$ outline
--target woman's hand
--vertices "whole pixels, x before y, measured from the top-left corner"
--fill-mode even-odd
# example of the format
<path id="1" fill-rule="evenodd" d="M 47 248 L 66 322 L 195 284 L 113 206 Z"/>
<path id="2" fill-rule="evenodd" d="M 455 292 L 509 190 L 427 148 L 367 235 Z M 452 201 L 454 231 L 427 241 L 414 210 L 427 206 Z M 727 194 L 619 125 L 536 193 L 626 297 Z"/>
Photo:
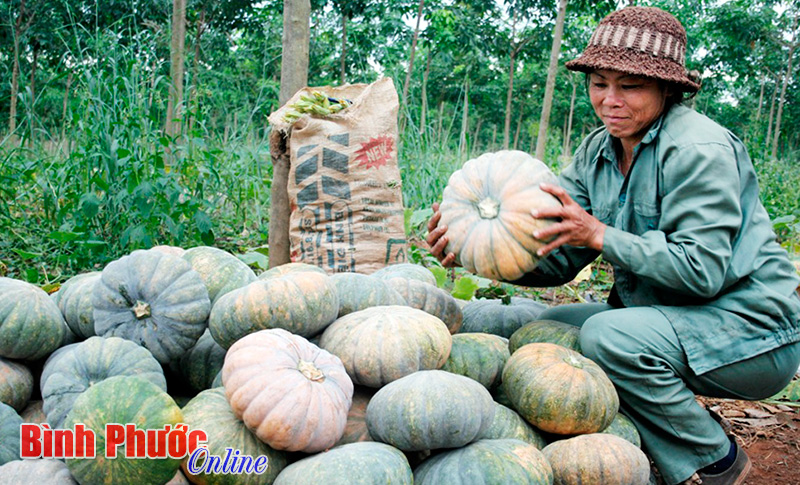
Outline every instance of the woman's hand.
<path id="1" fill-rule="evenodd" d="M 438 259 L 444 267 L 451 267 L 456 266 L 455 261 L 455 254 L 451 252 L 446 254 L 444 252 L 449 239 L 445 234 L 447 230 L 447 225 L 437 227 L 441 218 L 441 214 L 438 203 L 433 203 L 432 208 L 434 212 L 427 225 L 428 233 L 426 240 L 430 248 L 431 254 Z"/>
<path id="2" fill-rule="evenodd" d="M 532 234 L 537 239 L 545 240 L 555 238 L 537 251 L 537 255 L 544 256 L 553 250 L 565 244 L 578 247 L 586 247 L 601 251 L 603 247 L 603 241 L 606 225 L 588 213 L 568 195 L 562 187 L 542 183 L 540 188 L 558 198 L 563 206 L 538 209 L 531 212 L 532 216 L 538 219 L 552 218 L 561 220 L 546 228 L 537 231 Z"/>

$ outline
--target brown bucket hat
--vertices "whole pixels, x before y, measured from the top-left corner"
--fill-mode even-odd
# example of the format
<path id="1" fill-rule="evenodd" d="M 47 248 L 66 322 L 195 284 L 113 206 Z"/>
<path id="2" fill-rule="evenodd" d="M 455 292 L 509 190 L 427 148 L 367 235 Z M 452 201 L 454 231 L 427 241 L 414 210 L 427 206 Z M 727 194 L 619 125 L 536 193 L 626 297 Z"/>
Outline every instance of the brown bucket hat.
<path id="1" fill-rule="evenodd" d="M 686 92 L 696 92 L 701 86 L 689 77 L 684 64 L 687 40 L 685 29 L 674 16 L 658 8 L 633 6 L 611 13 L 601 21 L 591 38 L 587 47 L 578 58 L 566 63 L 567 69 L 589 73 L 598 69 L 608 69 L 672 82 Z"/>

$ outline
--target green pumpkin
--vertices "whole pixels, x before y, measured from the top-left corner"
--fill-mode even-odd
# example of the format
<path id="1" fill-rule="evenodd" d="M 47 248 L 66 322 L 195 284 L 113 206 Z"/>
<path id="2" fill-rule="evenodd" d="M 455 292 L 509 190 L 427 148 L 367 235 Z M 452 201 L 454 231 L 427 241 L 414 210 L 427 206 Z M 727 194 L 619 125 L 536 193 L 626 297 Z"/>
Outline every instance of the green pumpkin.
<path id="1" fill-rule="evenodd" d="M 27 404 L 32 394 L 34 382 L 33 376 L 28 368 L 23 364 L 2 358 L 0 358 L 0 401 L 11 406 L 18 412 L 22 411 Z"/>
<path id="2" fill-rule="evenodd" d="M 540 433 L 512 409 L 505 406 L 499 403 L 495 403 L 495 410 L 494 417 L 490 425 L 484 432 L 480 433 L 477 439 L 516 439 L 530 444 L 541 450 L 547 445 L 546 440 Z"/>
<path id="3" fill-rule="evenodd" d="M 259 440 L 234 414 L 226 398 L 224 388 L 216 388 L 203 391 L 186 404 L 182 410 L 185 423 L 192 429 L 200 429 L 206 432 L 208 439 L 208 450 L 210 454 L 222 457 L 226 455 L 226 448 L 232 448 L 239 451 L 241 455 L 250 455 L 254 460 L 260 456 L 266 456 L 268 467 L 263 474 L 209 474 L 201 473 L 193 476 L 188 469 L 188 456 L 181 467 L 195 482 L 210 485 L 251 485 L 271 483 L 287 464 L 286 453 L 274 450 Z M 193 466 L 202 466 L 202 460 L 198 460 Z"/>
<path id="4" fill-rule="evenodd" d="M 512 354 L 519 348 L 529 343 L 551 343 L 565 347 L 580 353 L 581 351 L 579 340 L 580 332 L 580 328 L 576 326 L 565 323 L 552 320 L 537 320 L 526 324 L 513 333 L 509 339 L 509 349 Z"/>
<path id="5" fill-rule="evenodd" d="M 97 335 L 106 337 L 113 336 L 128 339 L 147 348 L 160 363 L 165 364 L 179 357 L 196 343 L 204 331 L 210 310 L 210 302 L 205 284 L 199 274 L 193 270 L 188 262 L 178 257 L 152 250 L 138 250 L 109 264 L 103 269 L 100 281 L 96 283 L 93 298 L 95 329 Z"/>
<path id="6" fill-rule="evenodd" d="M 621 413 L 618 413 L 608 427 L 601 431 L 601 433 L 611 434 L 622 438 L 628 441 L 638 447 L 641 447 L 641 438 L 638 430 L 634 424 L 628 417 Z"/>
<path id="7" fill-rule="evenodd" d="M 339 317 L 364 309 L 377 306 L 406 305 L 405 299 L 384 280 L 359 273 L 336 273 L 330 277 L 334 283 L 339 299 Z"/>
<path id="8" fill-rule="evenodd" d="M 441 319 L 446 325 L 451 334 L 455 334 L 461 328 L 463 317 L 462 311 L 455 298 L 447 292 L 433 285 L 417 280 L 398 277 L 384 280 L 405 299 L 408 306 L 422 310 Z"/>
<path id="9" fill-rule="evenodd" d="M 450 354 L 442 369 L 446 371 L 466 376 L 477 381 L 489 390 L 500 383 L 503 368 L 510 355 L 506 339 L 492 334 L 475 333 L 453 335 Z"/>
<path id="10" fill-rule="evenodd" d="M 348 374 L 355 384 L 378 388 L 400 378 L 421 370 L 441 368 L 450 353 L 452 338 L 444 323 L 436 317 L 420 310 L 404 306 L 376 306 L 348 314 L 334 321 L 322 334 L 319 346 L 340 358 Z"/>
<path id="11" fill-rule="evenodd" d="M 271 278 L 256 281 L 246 286 L 223 295 L 216 303 L 211 312 L 208 325 L 214 340 L 224 348 L 228 348 L 235 342 L 245 336 L 261 330 L 279 328 L 304 337 L 310 337 L 320 332 L 336 319 L 339 309 L 339 299 L 331 278 L 324 274 L 310 271 L 295 271 Z"/>
<path id="12" fill-rule="evenodd" d="M 70 471 L 79 483 L 104 483 L 126 485 L 165 483 L 174 477 L 180 466 L 181 460 L 170 458 L 137 459 L 125 457 L 126 445 L 119 445 L 116 459 L 107 459 L 104 452 L 106 448 L 106 424 L 115 423 L 121 424 L 134 423 L 139 430 L 162 429 L 168 424 L 173 428 L 184 420 L 180 409 L 169 395 L 156 385 L 138 376 L 114 376 L 92 386 L 77 398 L 64 423 L 64 427 L 73 428 L 79 422 L 95 432 L 96 458 L 77 458 L 65 460 Z"/>
<path id="13" fill-rule="evenodd" d="M 542 304 L 526 298 L 512 297 L 507 305 L 501 299 L 476 300 L 470 301 L 462 308 L 463 316 L 463 323 L 459 333 L 489 333 L 508 338 L 517 330 L 524 325 L 536 319 L 547 307 Z"/>
<path id="14" fill-rule="evenodd" d="M 338 446 L 351 443 L 366 441 L 374 441 L 369 434 L 366 421 L 366 409 L 370 400 L 376 391 L 375 389 L 363 386 L 355 386 L 351 405 L 347 417 L 347 422 L 345 428 L 344 433 L 334 446 Z"/>
<path id="15" fill-rule="evenodd" d="M 367 407 L 367 422 L 369 433 L 375 440 L 390 444 L 404 451 L 417 451 L 461 447 L 471 442 L 489 427 L 494 416 L 495 407 L 490 394 L 482 385 L 466 377 L 439 370 L 428 370 L 416 372 L 386 385 L 373 396 Z"/>
<path id="16" fill-rule="evenodd" d="M 12 407 L 4 403 L 0 403 L 0 465 L 16 460 L 20 460 L 20 427 L 23 422 L 22 419 Z"/>
<path id="17" fill-rule="evenodd" d="M 147 350 L 130 341 L 115 337 L 104 338 L 95 336 L 83 342 L 64 347 L 62 352 L 53 355 L 45 364 L 41 380 L 41 388 L 43 400 L 43 409 L 49 422 L 54 429 L 63 427 L 65 419 L 79 396 L 93 386 L 111 377 L 118 376 L 139 376 L 166 392 L 166 381 L 161 366 Z"/>
<path id="18" fill-rule="evenodd" d="M 639 448 L 620 437 L 608 434 L 593 433 L 553 442 L 544 448 L 543 452 L 552 466 L 555 485 L 575 485 L 599 483 L 606 485 L 640 485 L 648 483 L 650 476 L 650 464 L 648 458 Z"/>
<path id="19" fill-rule="evenodd" d="M 286 467 L 278 476 L 273 485 L 323 484 L 328 485 L 372 485 L 376 484 L 409 485 L 414 483 L 413 474 L 406 457 L 402 452 L 386 444 L 374 442 L 361 442 L 342 445 L 321 453 L 305 458 Z"/>
<path id="20" fill-rule="evenodd" d="M 553 471 L 541 451 L 532 445 L 515 439 L 491 439 L 477 441 L 459 449 L 445 451 L 426 460 L 414 470 L 415 485 L 438 485 L 445 484 L 462 485 L 478 483 L 488 485 L 551 485 L 553 480 Z"/>
<path id="21" fill-rule="evenodd" d="M 384 267 L 371 274 L 371 276 L 386 280 L 398 277 L 415 280 L 436 286 L 437 282 L 436 278 L 431 271 L 423 266 L 411 263 L 399 263 Z"/>
<path id="22" fill-rule="evenodd" d="M 0 276 L 0 357 L 15 359 L 37 360 L 56 350 L 64 339 L 67 327 L 61 312 L 55 302 L 41 289 L 26 282 Z"/>
<path id="23" fill-rule="evenodd" d="M 512 354 L 504 369 L 502 378 L 506 393 L 515 410 L 538 429 L 551 433 L 568 435 L 601 431 L 611 423 L 618 411 L 619 401 L 615 388 L 604 372 L 596 363 L 572 350 L 551 343 L 531 343 L 522 347 Z"/>
<path id="24" fill-rule="evenodd" d="M 48 424 L 46 416 L 43 410 L 43 400 L 31 400 L 28 404 L 20 414 L 20 415 L 25 423 Z"/>
<path id="25" fill-rule="evenodd" d="M 92 298 L 94 287 L 101 277 L 101 272 L 91 272 L 74 276 L 61 285 L 58 295 L 57 303 L 70 330 L 81 340 L 95 335 Z"/>
<path id="26" fill-rule="evenodd" d="M 0 477 L 2 477 L 2 483 L 13 484 L 31 483 L 53 485 L 77 485 L 77 483 L 72 477 L 65 463 L 62 461 L 54 459 L 27 459 L 11 461 L 0 467 Z"/>
<path id="27" fill-rule="evenodd" d="M 198 391 L 212 388 L 215 377 L 221 372 L 224 361 L 226 350 L 214 340 L 209 330 L 207 328 L 195 345 L 176 361 L 172 364 L 193 390 Z"/>
<path id="28" fill-rule="evenodd" d="M 289 273 L 298 272 L 313 272 L 327 275 L 327 273 L 321 268 L 317 266 L 305 263 L 293 262 L 277 266 L 269 269 L 258 275 L 259 281 L 282 276 Z"/>
<path id="29" fill-rule="evenodd" d="M 200 276 L 206 285 L 212 306 L 221 296 L 233 290 L 244 286 L 256 280 L 256 275 L 244 262 L 227 252 L 217 248 L 205 246 L 200 246 L 186 250 L 182 256 Z"/>

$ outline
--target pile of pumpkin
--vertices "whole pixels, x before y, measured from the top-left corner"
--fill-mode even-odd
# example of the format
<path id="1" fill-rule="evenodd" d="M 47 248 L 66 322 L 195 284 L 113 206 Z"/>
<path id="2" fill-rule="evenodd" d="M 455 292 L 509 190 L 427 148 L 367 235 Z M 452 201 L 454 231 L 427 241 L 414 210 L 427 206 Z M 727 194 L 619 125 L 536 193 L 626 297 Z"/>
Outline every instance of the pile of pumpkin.
<path id="1" fill-rule="evenodd" d="M 651 471 L 634 426 L 619 412 L 616 391 L 601 369 L 579 353 L 577 329 L 560 323 L 536 320 L 545 306 L 529 299 L 456 301 L 423 266 L 396 264 L 370 275 L 343 273 L 330 276 L 317 267 L 293 262 L 257 275 L 235 256 L 216 248 L 156 248 L 132 252 L 97 272 L 75 276 L 50 296 L 36 286 L 6 277 L 0 281 L 0 481 L 39 482 L 38 477 L 87 484 L 229 483 L 424 484 L 494 483 L 501 484 L 647 484 Z M 97 433 L 97 449 L 103 450 L 105 423 L 135 423 L 141 429 L 160 429 L 181 423 L 207 432 L 210 455 L 224 456 L 227 447 L 252 457 L 267 456 L 268 468 L 262 475 L 187 474 L 187 459 L 105 459 L 100 451 L 95 459 L 19 460 L 19 435 L 22 422 L 48 423 L 51 429 L 71 428 L 80 422 Z"/>

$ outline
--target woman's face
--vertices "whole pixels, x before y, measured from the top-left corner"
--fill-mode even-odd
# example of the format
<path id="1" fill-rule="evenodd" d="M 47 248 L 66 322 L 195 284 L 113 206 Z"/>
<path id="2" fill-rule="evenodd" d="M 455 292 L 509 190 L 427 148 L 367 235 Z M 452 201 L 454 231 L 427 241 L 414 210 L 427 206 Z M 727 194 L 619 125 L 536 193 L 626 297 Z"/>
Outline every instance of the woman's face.
<path id="1" fill-rule="evenodd" d="M 667 90 L 657 81 L 653 79 L 609 70 L 596 70 L 589 75 L 589 92 L 592 105 L 597 115 L 604 124 L 610 134 L 620 139 L 624 142 L 636 145 L 641 141 L 650 126 L 661 114 L 665 106 L 668 95 Z"/>

